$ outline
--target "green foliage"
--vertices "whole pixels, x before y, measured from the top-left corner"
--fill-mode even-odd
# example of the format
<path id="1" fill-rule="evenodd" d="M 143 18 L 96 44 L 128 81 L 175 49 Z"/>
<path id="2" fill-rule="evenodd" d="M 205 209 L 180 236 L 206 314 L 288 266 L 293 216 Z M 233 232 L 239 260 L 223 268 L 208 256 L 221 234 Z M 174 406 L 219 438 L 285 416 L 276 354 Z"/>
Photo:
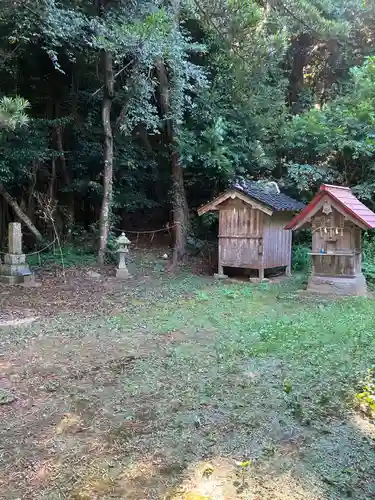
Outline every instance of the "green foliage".
<path id="1" fill-rule="evenodd" d="M 7 97 L 5 96 L 0 99 L 0 128 L 10 129 L 13 130 L 18 126 L 25 126 L 28 122 L 29 119 L 26 112 L 29 107 L 29 102 L 21 97 Z"/>
<path id="2" fill-rule="evenodd" d="M 362 269 L 364 276 L 365 274 L 366 279 L 369 283 L 374 284 L 375 282 L 375 242 L 374 235 L 370 233 L 366 233 L 364 236 L 363 247 L 363 252 Z"/>
<path id="3" fill-rule="evenodd" d="M 311 252 L 311 248 L 304 244 L 295 244 L 292 249 L 292 267 L 294 271 L 301 272 L 308 272 L 311 266 L 311 257 L 308 252 Z"/>
<path id="4" fill-rule="evenodd" d="M 369 368 L 366 376 L 362 386 L 360 392 L 356 393 L 355 397 L 361 409 L 365 412 L 371 417 L 375 416 L 375 368 Z"/>
<path id="5" fill-rule="evenodd" d="M 113 212 L 118 219 L 128 222 L 130 213 L 141 219 L 133 225 L 140 227 L 165 225 L 170 209 L 171 151 L 177 152 L 182 165 L 189 206 L 194 209 L 222 190 L 237 175 L 277 180 L 296 195 L 299 191 L 308 200 L 322 181 L 349 184 L 369 206 L 374 206 L 375 178 L 374 86 L 375 72 L 373 30 L 375 15 L 374 4 L 360 0 L 320 1 L 293 0 L 267 3 L 238 0 L 215 3 L 189 1 L 166 5 L 155 0 L 129 2 L 121 0 L 106 2 L 102 11 L 90 0 L 17 2 L 3 6 L 1 13 L 0 62 L 1 90 L 0 113 L 0 180 L 28 214 L 35 214 L 35 192 L 55 198 L 58 230 L 65 237 L 74 222 L 86 229 L 97 222 L 102 198 L 103 138 L 101 110 L 104 78 L 101 55 L 105 51 L 112 53 L 114 78 L 111 120 L 114 141 Z M 191 239 L 203 240 L 206 224 L 193 220 Z M 168 83 L 163 90 L 160 84 L 160 66 L 164 68 Z M 34 221 L 39 228 L 44 228 L 37 214 Z"/>
<path id="6" fill-rule="evenodd" d="M 91 252 L 79 246 L 65 245 L 62 250 L 63 263 L 61 256 L 59 249 L 51 250 L 32 255 L 27 257 L 28 264 L 32 267 L 41 267 L 60 266 L 63 264 L 67 268 L 77 266 L 90 266 L 94 265 L 96 261 L 96 254 L 91 249 Z"/>
<path id="7" fill-rule="evenodd" d="M 21 186 L 29 183 L 32 179 L 32 172 L 33 164 L 49 160 L 56 155 L 49 147 L 47 138 L 48 128 L 42 120 L 29 119 L 29 127 L 18 127 L 14 130 L 11 129 L 3 130 L 0 136 L 0 182 L 6 182 L 9 186 L 16 185 Z"/>
<path id="8" fill-rule="evenodd" d="M 317 185 L 323 180 L 351 185 L 360 197 L 367 200 L 371 200 L 373 191 L 375 166 L 373 160 L 375 152 L 375 116 L 373 111 L 375 103 L 375 58 L 369 56 L 361 67 L 356 67 L 351 70 L 351 81 L 342 89 L 341 94 L 321 109 L 314 109 L 304 114 L 294 117 L 287 129 L 288 155 L 294 157 L 298 162 L 290 162 L 288 174 L 291 180 L 298 185 L 300 190 L 316 189 Z"/>
<path id="9" fill-rule="evenodd" d="M 180 140 L 180 145 L 183 161 L 194 174 L 194 179 L 201 178 L 202 185 L 207 177 L 209 182 L 218 181 L 224 183 L 238 174 L 269 176 L 274 167 L 275 157 L 275 145 L 280 139 L 279 133 L 285 117 L 285 92 L 286 82 L 280 74 L 280 65 L 286 51 L 286 34 L 282 30 L 271 33 L 267 29 L 265 12 L 253 2 L 240 2 L 228 3 L 225 21 L 229 23 L 222 28 L 230 32 L 230 42 L 214 29 L 209 21 L 203 18 L 209 32 L 208 61 L 212 74 L 210 88 L 202 92 L 189 113 L 185 129 Z M 228 45 L 237 46 L 237 51 L 232 50 Z"/>
<path id="10" fill-rule="evenodd" d="M 237 469 L 236 471 L 236 475 L 238 479 L 233 482 L 233 484 L 236 488 L 236 493 L 239 494 L 243 493 L 249 486 L 248 480 L 246 480 L 249 474 L 249 470 L 254 463 L 254 461 L 250 459 L 251 460 L 245 460 L 240 462 L 236 462 Z"/>
<path id="11" fill-rule="evenodd" d="M 199 217 L 194 217 L 191 221 L 191 229 L 193 234 L 198 237 L 210 239 L 216 239 L 217 235 L 218 227 L 218 213 L 209 213 Z"/>
<path id="12" fill-rule="evenodd" d="M 2 405 L 6 405 L 10 404 L 16 399 L 14 395 L 10 392 L 4 389 L 0 389 L 0 406 Z"/>
<path id="13" fill-rule="evenodd" d="M 293 387 L 290 381 L 286 380 L 284 380 L 283 387 L 283 389 L 286 394 L 290 394 L 292 392 L 293 388 Z"/>

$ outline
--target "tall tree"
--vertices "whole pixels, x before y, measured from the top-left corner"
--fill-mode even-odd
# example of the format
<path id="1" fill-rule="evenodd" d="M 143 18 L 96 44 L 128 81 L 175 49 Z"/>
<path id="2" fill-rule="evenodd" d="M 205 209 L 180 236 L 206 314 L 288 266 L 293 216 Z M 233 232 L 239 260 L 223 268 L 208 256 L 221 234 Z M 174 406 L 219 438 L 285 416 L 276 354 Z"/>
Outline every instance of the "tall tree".
<path id="1" fill-rule="evenodd" d="M 174 247 L 171 267 L 175 267 L 186 254 L 186 242 L 189 221 L 188 206 L 184 181 L 184 172 L 178 145 L 178 134 L 183 119 L 184 103 L 186 87 L 189 83 L 186 79 L 191 75 L 183 75 L 184 66 L 187 64 L 186 43 L 180 29 L 180 0 L 171 0 L 170 5 L 170 21 L 171 25 L 170 40 L 170 46 L 173 51 L 169 51 L 169 60 L 165 57 L 156 59 L 155 64 L 159 81 L 160 107 L 165 124 L 164 128 L 166 137 L 169 145 L 171 166 L 172 221 L 174 228 Z"/>
<path id="2" fill-rule="evenodd" d="M 104 145 L 103 158 L 104 162 L 103 175 L 103 195 L 100 213 L 100 222 L 99 226 L 100 236 L 98 259 L 99 264 L 103 266 L 105 259 L 105 253 L 107 248 L 110 219 L 110 212 L 112 207 L 113 191 L 112 185 L 113 183 L 113 161 L 114 157 L 113 146 L 113 138 L 111 118 L 112 103 L 114 96 L 114 82 L 113 59 L 112 53 L 108 50 L 104 49 L 101 54 L 102 60 L 104 79 L 102 109 L 102 120 L 104 136 Z M 107 0 L 98 0 L 98 13 L 102 18 L 105 14 Z"/>
<path id="3" fill-rule="evenodd" d="M 176 224 L 174 264 L 184 255 L 188 230 L 188 210 L 202 203 L 238 175 L 260 178 L 276 178 L 296 190 L 305 181 L 311 188 L 320 175 L 331 175 L 333 180 L 351 183 L 372 200 L 372 124 L 363 109 L 372 102 L 363 89 L 372 82 L 371 65 L 363 66 L 364 59 L 374 54 L 375 4 L 361 0 L 256 0 L 176 1 L 84 0 L 14 0 L 5 3 L 0 13 L 0 100 L 0 126 L 11 122 L 13 100 L 21 95 L 30 102 L 28 127 L 2 128 L 0 136 L 0 179 L 3 191 L 21 212 L 28 215 L 38 232 L 48 230 L 34 209 L 35 194 L 53 198 L 58 229 L 62 237 L 77 236 L 85 229 L 96 241 L 100 262 L 104 260 L 108 236 L 114 225 L 129 224 L 136 213 L 134 226 L 165 224 L 169 209 Z M 367 76 L 357 81 L 354 72 Z M 357 168 L 356 155 L 360 158 L 361 169 Z M 358 102 L 353 87 L 363 100 Z"/>

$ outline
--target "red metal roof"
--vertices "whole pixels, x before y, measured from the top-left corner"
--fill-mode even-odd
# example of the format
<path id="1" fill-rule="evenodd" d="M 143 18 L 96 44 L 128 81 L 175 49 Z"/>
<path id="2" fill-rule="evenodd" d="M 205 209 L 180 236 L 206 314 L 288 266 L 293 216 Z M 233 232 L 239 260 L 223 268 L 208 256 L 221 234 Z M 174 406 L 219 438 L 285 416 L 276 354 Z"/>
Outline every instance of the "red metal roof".
<path id="1" fill-rule="evenodd" d="M 350 188 L 325 184 L 322 184 L 319 191 L 309 204 L 286 225 L 284 229 L 293 229 L 305 219 L 307 218 L 310 213 L 324 195 L 328 195 L 347 213 L 359 222 L 369 229 L 375 228 L 375 213 L 369 209 L 354 196 Z"/>

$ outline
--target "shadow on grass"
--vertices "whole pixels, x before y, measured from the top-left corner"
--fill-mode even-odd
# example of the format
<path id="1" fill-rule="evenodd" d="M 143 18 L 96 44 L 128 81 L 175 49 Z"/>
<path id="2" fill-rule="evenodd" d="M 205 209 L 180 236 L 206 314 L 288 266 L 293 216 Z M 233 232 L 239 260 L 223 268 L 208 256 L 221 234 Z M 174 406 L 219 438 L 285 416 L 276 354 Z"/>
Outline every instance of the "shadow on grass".
<path id="1" fill-rule="evenodd" d="M 347 398 L 351 388 L 375 355 L 372 336 L 375 324 L 372 303 L 365 301 L 340 301 L 334 303 L 300 297 L 293 286 L 261 287 L 226 284 L 190 287 L 185 280 L 163 287 L 160 295 L 143 290 L 138 294 L 136 308 L 127 300 L 122 315 L 98 318 L 64 317 L 1 338 L 4 374 L 2 381 L 16 396 L 15 403 L 1 406 L 0 430 L 2 434 L 0 460 L 3 467 L 2 490 L 7 492 L 7 498 L 101 500 L 113 498 L 189 500 L 274 499 L 334 499 L 350 497 L 361 500 L 374 497 L 375 480 L 372 472 L 375 462 L 371 424 L 348 410 Z M 253 460 L 245 471 L 239 463 Z"/>

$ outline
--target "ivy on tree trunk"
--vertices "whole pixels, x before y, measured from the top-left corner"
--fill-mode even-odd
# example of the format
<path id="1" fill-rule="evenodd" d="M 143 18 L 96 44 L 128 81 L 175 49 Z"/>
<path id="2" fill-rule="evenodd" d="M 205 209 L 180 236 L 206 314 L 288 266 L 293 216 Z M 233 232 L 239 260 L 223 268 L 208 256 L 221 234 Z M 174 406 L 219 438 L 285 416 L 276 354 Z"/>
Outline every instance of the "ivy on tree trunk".
<path id="1" fill-rule="evenodd" d="M 186 253 L 186 237 L 188 225 L 188 207 L 184 182 L 184 178 L 183 169 L 179 155 L 177 152 L 172 152 L 171 156 L 172 168 L 172 195 L 173 217 L 173 223 L 175 224 L 174 233 L 175 237 L 172 261 L 172 268 L 176 266 L 184 257 Z"/>
<path id="2" fill-rule="evenodd" d="M 103 51 L 102 56 L 104 75 L 104 83 L 102 107 L 102 121 L 104 136 L 104 147 L 103 194 L 100 215 L 100 237 L 98 257 L 98 264 L 103 265 L 105 260 L 105 256 L 108 240 L 110 217 L 110 213 L 112 201 L 113 169 L 113 136 L 111 120 L 111 116 L 112 102 L 114 94 L 114 84 L 113 63 L 112 54 L 107 51 Z"/>
<path id="3" fill-rule="evenodd" d="M 174 226 L 174 244 L 173 255 L 170 270 L 177 266 L 178 262 L 182 260 L 186 253 L 186 239 L 188 223 L 188 207 L 184 182 L 184 175 L 180 157 L 175 140 L 175 128 L 172 119 L 167 118 L 165 126 L 169 143 L 171 156 L 171 174 L 172 222 Z M 170 104 L 170 93 L 174 91 L 168 76 L 167 69 L 164 62 L 160 59 L 155 62 L 159 80 L 160 94 L 160 105 L 164 117 L 166 117 L 171 113 Z"/>

